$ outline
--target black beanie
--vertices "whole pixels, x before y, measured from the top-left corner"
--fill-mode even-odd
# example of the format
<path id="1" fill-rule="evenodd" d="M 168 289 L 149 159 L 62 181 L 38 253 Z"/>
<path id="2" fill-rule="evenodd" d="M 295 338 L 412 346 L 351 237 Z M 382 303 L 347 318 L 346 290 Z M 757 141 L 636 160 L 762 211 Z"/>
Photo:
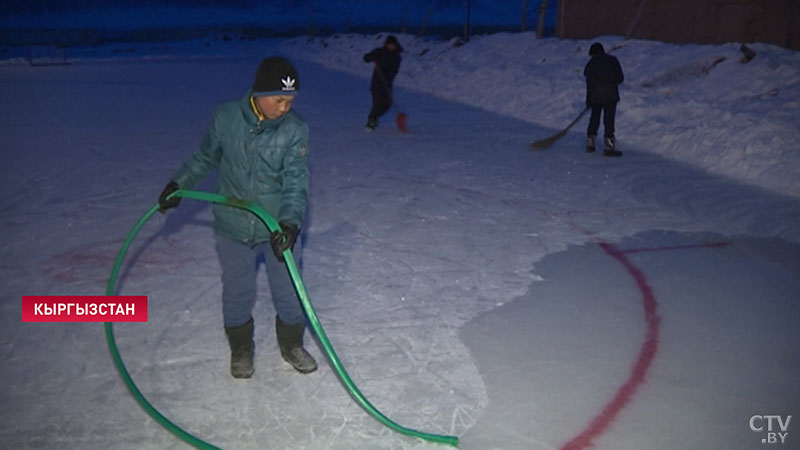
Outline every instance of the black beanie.
<path id="1" fill-rule="evenodd" d="M 391 44 L 395 45 L 400 52 L 404 51 L 402 47 L 399 43 L 396 36 L 392 35 L 387 36 L 387 37 L 384 42 L 384 46 Z"/>
<path id="2" fill-rule="evenodd" d="M 252 90 L 254 96 L 285 95 L 296 95 L 299 90 L 299 84 L 297 71 L 288 59 L 281 57 L 270 57 L 261 61 L 256 72 Z"/>
<path id="3" fill-rule="evenodd" d="M 602 44 L 601 44 L 597 42 L 595 43 L 594 43 L 590 46 L 589 55 L 592 56 L 605 53 Z"/>

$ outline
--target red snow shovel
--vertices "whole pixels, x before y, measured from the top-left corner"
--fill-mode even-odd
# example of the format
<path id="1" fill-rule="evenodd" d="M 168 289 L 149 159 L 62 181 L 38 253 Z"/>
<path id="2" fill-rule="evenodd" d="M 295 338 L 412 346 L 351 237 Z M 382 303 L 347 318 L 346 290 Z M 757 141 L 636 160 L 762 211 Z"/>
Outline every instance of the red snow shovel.
<path id="1" fill-rule="evenodd" d="M 408 132 L 406 120 L 407 120 L 407 116 L 404 112 L 399 112 L 396 116 L 396 123 L 398 128 L 402 133 L 406 133 Z"/>

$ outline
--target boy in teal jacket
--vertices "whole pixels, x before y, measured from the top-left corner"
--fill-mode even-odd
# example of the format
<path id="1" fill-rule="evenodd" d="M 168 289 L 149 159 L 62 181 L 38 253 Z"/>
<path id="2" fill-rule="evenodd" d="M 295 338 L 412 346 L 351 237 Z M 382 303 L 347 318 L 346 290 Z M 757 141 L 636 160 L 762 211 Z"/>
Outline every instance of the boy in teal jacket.
<path id="1" fill-rule="evenodd" d="M 282 357 L 301 373 L 313 372 L 317 367 L 313 357 L 302 347 L 306 319 L 282 256 L 284 250 L 291 247 L 298 266 L 302 247 L 299 232 L 305 215 L 309 185 L 308 154 L 309 127 L 291 107 L 300 87 L 296 69 L 286 58 L 270 56 L 259 64 L 252 87 L 241 100 L 226 102 L 217 109 L 199 148 L 172 177 L 159 198 L 161 211 L 178 206 L 180 198 L 166 198 L 177 189 L 190 189 L 208 176 L 212 170 L 218 169 L 216 192 L 225 196 L 258 204 L 279 221 L 282 230 L 271 234 L 264 224 L 248 211 L 219 204 L 213 206 L 215 238 L 222 271 L 222 302 L 224 328 L 231 350 L 230 371 L 235 378 L 249 378 L 254 374 L 253 357 L 254 351 L 252 311 L 256 300 L 256 272 L 258 255 L 270 249 L 274 255 L 266 255 L 265 262 L 273 304 L 276 310 L 276 333 Z"/>

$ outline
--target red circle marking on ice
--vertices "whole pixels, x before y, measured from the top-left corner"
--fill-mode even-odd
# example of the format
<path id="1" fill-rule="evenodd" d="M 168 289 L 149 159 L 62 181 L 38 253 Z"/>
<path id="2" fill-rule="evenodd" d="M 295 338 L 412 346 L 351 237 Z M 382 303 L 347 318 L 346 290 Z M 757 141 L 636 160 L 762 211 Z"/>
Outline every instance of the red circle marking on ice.
<path id="1" fill-rule="evenodd" d="M 586 429 L 561 447 L 561 450 L 580 450 L 592 445 L 592 440 L 601 434 L 629 402 L 636 390 L 644 381 L 647 371 L 651 365 L 658 347 L 659 339 L 659 325 L 660 319 L 657 314 L 657 302 L 645 274 L 628 259 L 625 252 L 618 249 L 609 243 L 599 242 L 598 245 L 610 256 L 618 261 L 629 273 L 633 278 L 642 294 L 645 320 L 647 327 L 646 336 L 633 369 L 629 378 L 618 390 L 613 398 L 596 417 L 594 417 Z"/>

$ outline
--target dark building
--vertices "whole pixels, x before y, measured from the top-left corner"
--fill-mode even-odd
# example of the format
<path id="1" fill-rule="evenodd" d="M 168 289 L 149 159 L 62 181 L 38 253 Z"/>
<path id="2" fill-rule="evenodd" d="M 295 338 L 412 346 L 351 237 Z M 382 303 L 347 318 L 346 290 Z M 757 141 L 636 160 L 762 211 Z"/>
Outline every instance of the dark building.
<path id="1" fill-rule="evenodd" d="M 769 43 L 800 51 L 800 1 L 796 0 L 605 0 L 601 2 L 594 0 L 560 0 L 556 26 L 560 37 L 585 39 L 603 35 L 620 35 L 640 39 L 656 40 L 681 44 L 688 43 L 712 44 L 728 42 L 746 43 L 757 42 Z"/>

